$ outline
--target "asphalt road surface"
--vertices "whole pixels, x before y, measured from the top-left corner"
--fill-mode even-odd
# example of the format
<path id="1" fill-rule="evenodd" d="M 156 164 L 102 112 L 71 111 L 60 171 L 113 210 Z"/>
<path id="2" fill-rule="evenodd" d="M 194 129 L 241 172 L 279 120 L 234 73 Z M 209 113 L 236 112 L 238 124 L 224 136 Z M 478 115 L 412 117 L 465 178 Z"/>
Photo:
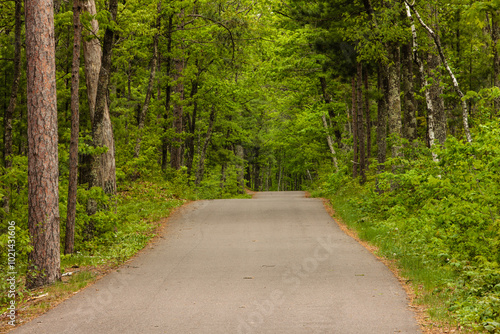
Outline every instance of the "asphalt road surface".
<path id="1" fill-rule="evenodd" d="M 421 333 L 413 314 L 408 307 L 407 296 L 392 273 L 379 261 L 354 240 L 343 233 L 324 209 L 321 200 L 304 198 L 304 192 L 263 192 L 256 195 L 254 199 L 220 200 L 194 202 L 184 208 L 170 220 L 161 238 L 136 258 L 47 313 L 16 329 L 13 333 L 72 333 L 92 334 L 109 333 L 170 333 L 174 334 L 197 333 L 261 333 L 276 334 L 323 333 L 356 334 Z"/>

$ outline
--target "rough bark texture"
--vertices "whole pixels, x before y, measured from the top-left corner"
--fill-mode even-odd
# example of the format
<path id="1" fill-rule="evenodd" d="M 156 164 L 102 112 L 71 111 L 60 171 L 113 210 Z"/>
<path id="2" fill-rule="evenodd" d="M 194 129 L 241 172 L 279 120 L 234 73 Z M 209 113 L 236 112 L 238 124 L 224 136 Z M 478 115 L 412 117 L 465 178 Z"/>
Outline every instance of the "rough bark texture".
<path id="1" fill-rule="evenodd" d="M 391 51 L 392 61 L 388 68 L 388 80 L 389 84 L 388 89 L 388 113 L 389 135 L 393 141 L 392 150 L 391 154 L 393 158 L 402 156 L 402 148 L 400 139 L 402 136 L 401 102 L 400 93 L 400 53 L 398 47 L 393 47 Z"/>
<path id="2" fill-rule="evenodd" d="M 85 69 L 85 73 L 90 114 L 92 124 L 94 145 L 103 146 L 108 148 L 107 152 L 102 154 L 94 161 L 90 179 L 89 186 L 97 186 L 103 188 L 106 193 L 111 194 L 116 193 L 116 176 L 115 149 L 112 126 L 109 111 L 106 93 L 107 89 L 107 82 L 101 82 L 101 88 L 99 88 L 99 79 L 101 68 L 105 68 L 102 80 L 107 80 L 104 76 L 109 76 L 109 68 L 103 67 L 102 62 L 101 46 L 96 38 L 83 42 Z M 87 0 L 81 3 L 83 10 L 92 15 L 96 15 L 96 9 L 94 0 Z M 109 47 L 108 53 L 107 57 L 110 65 L 111 49 L 113 36 L 108 33 L 107 42 L 105 35 L 104 48 Z M 101 110 L 97 122 L 96 119 L 96 102 L 98 99 L 97 95 L 99 89 L 101 96 L 99 97 Z M 92 20 L 91 25 L 93 33 L 97 33 L 99 28 L 96 20 Z"/>
<path id="3" fill-rule="evenodd" d="M 21 31 L 22 19 L 21 15 L 22 7 L 22 0 L 15 0 L 15 38 L 14 42 L 15 46 L 14 57 L 13 80 L 11 88 L 11 93 L 8 107 L 5 111 L 4 116 L 4 164 L 6 171 L 12 167 L 12 156 L 11 158 L 13 148 L 12 129 L 13 116 L 17 103 L 17 98 L 21 74 Z M 3 207 L 5 212 L 9 212 L 10 208 L 10 188 L 6 189 L 6 194 L 3 198 Z"/>
<path id="4" fill-rule="evenodd" d="M 357 94 L 357 128 L 358 140 L 359 162 L 359 167 L 358 169 L 360 177 L 360 183 L 362 184 L 366 182 L 365 167 L 365 141 L 364 137 L 365 132 L 364 128 L 363 109 L 362 78 L 363 78 L 362 69 L 362 64 L 358 62 L 357 67 L 357 82 L 356 86 Z"/>
<path id="5" fill-rule="evenodd" d="M 77 189 L 78 165 L 78 148 L 79 126 L 79 72 L 80 64 L 81 34 L 80 13 L 81 9 L 79 0 L 73 0 L 73 18 L 74 34 L 73 49 L 72 72 L 71 97 L 71 134 L 69 158 L 69 177 L 68 194 L 67 217 L 64 254 L 72 254 L 74 250 L 75 217 L 76 215 Z"/>
<path id="6" fill-rule="evenodd" d="M 413 58 L 412 47 L 410 42 L 402 47 L 402 71 L 401 75 L 404 98 L 404 111 L 403 134 L 404 138 L 411 142 L 417 139 L 417 131 L 416 108 L 416 102 L 414 97 L 413 78 Z"/>
<path id="7" fill-rule="evenodd" d="M 26 284 L 28 288 L 34 288 L 55 282 L 60 279 L 60 261 L 58 171 L 58 140 L 57 117 L 55 51 L 53 5 L 52 0 L 25 0 L 26 34 L 27 82 L 28 136 L 28 223 L 33 249 L 28 255 L 29 265 L 27 273 Z"/>
<path id="8" fill-rule="evenodd" d="M 439 72 L 440 60 L 438 56 L 432 53 L 429 53 L 428 58 L 428 67 L 429 71 L 428 75 L 433 81 L 429 88 L 430 97 L 432 101 L 433 107 L 433 111 L 432 115 L 434 123 L 434 131 L 435 139 L 442 145 L 444 145 L 446 139 L 447 133 L 447 119 L 444 101 L 442 97 L 443 89 L 440 84 L 441 80 Z"/>

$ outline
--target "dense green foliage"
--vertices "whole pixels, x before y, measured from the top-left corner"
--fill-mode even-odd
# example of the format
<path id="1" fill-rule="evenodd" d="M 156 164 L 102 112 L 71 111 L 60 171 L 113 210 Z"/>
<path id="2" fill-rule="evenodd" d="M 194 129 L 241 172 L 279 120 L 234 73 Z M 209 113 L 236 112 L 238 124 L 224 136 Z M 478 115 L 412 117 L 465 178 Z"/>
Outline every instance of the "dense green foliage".
<path id="1" fill-rule="evenodd" d="M 119 3 L 117 22 L 111 21 L 106 2 L 98 0 L 96 17 L 82 13 L 85 42 L 97 37 L 102 45 L 106 27 L 114 30 L 111 75 L 107 94 L 115 146 L 117 194 L 109 194 L 99 187 L 89 188 L 90 159 L 110 149 L 94 146 L 83 53 L 80 69 L 80 101 L 79 179 L 76 217 L 75 254 L 63 256 L 63 266 L 122 261 L 146 244 L 156 227 L 154 223 L 187 199 L 243 197 L 245 187 L 255 190 L 311 190 L 331 199 L 336 210 L 366 238 L 378 244 L 386 257 L 397 259 L 416 283 L 425 285 L 427 299 L 436 297 L 435 314 L 452 314 L 460 324 L 483 331 L 500 332 L 500 175 L 500 132 L 498 121 L 500 106 L 500 62 L 498 52 L 500 1 L 442 0 L 416 1 L 409 19 L 404 1 L 361 0 L 349 2 L 337 0 L 237 1 L 129 1 Z M 9 205 L 0 207 L 0 249 L 1 274 L 5 272 L 8 221 L 16 221 L 16 247 L 20 281 L 25 273 L 27 255 L 32 248 L 28 231 L 26 57 L 22 47 L 20 84 L 12 117 L 12 156 L 3 155 L 0 170 L 0 198 Z M 72 45 L 72 3 L 56 1 L 55 12 L 59 151 L 61 238 L 63 245 L 68 195 Z M 13 1 L 0 3 L 0 95 L 2 150 L 5 154 L 9 102 L 14 75 L 15 10 Z M 440 57 L 435 41 L 416 19 L 417 13 L 438 35 L 444 58 Z M 468 109 L 466 122 L 471 128 L 472 142 L 467 144 L 462 99 Z M 461 99 L 444 61 L 445 59 L 465 97 Z M 100 28 L 96 37 L 89 33 L 92 19 L 97 19 Z M 97 201 L 99 209 L 94 215 L 88 212 L 88 200 Z M 155 73 L 149 93 L 150 74 Z M 142 113 L 148 95 L 151 101 Z"/>

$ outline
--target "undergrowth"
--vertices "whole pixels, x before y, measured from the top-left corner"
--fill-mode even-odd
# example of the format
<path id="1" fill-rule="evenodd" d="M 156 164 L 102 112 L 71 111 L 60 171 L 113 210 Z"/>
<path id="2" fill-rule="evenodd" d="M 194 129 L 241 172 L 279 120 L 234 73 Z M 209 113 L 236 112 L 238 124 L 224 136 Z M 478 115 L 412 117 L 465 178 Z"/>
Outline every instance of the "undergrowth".
<path id="1" fill-rule="evenodd" d="M 5 279 L 9 276 L 7 250 L 9 221 L 15 222 L 16 259 L 16 302 L 19 307 L 40 294 L 49 293 L 52 297 L 80 289 L 96 278 L 95 269 L 102 268 L 101 272 L 121 264 L 139 251 L 154 237 L 162 219 L 168 217 L 173 209 L 190 200 L 233 197 L 237 195 L 235 189 L 229 188 L 221 189 L 214 184 L 220 182 L 209 176 L 199 187 L 194 187 L 194 180 L 188 179 L 184 169 L 177 171 L 169 171 L 165 176 L 160 173 L 148 175 L 149 181 L 140 179 L 132 181 L 119 169 L 118 174 L 120 181 L 117 195 L 112 197 L 104 194 L 100 188 L 86 189 L 84 185 L 78 188 L 75 234 L 75 253 L 67 255 L 63 254 L 67 200 L 67 183 L 60 184 L 60 216 L 62 221 L 60 234 L 61 242 L 61 271 L 78 273 L 70 279 L 40 290 L 30 291 L 25 286 L 25 278 L 27 267 L 27 256 L 31 249 L 27 218 L 27 158 L 16 157 L 13 166 L 8 175 L 0 176 L 14 191 L 10 213 L 3 212 L 4 219 L 0 222 L 0 289 L 0 315 L 5 313 L 11 299 L 8 295 L 9 282 Z M 89 216 L 86 211 L 86 205 L 89 198 L 96 200 L 100 209 L 96 214 Z M 41 300 L 37 308 L 49 307 L 50 302 Z"/>
<path id="2" fill-rule="evenodd" d="M 448 139 L 444 148 L 436 149 L 439 162 L 434 162 L 425 148 L 408 145 L 403 158 L 389 160 L 386 164 L 386 172 L 378 173 L 372 170 L 366 184 L 362 186 L 345 172 L 328 175 L 313 195 L 329 198 L 334 208 L 347 224 L 358 231 L 360 237 L 378 246 L 382 255 L 398 262 L 407 277 L 413 282 L 420 302 L 430 305 L 429 313 L 439 320 L 450 316 L 454 321 L 471 330 L 494 333 L 500 333 L 500 147 L 500 129 L 497 124 L 481 125 L 475 134 L 475 141 L 471 144 L 464 143 L 452 137 Z M 398 173 L 389 172 L 392 166 L 397 166 Z"/>

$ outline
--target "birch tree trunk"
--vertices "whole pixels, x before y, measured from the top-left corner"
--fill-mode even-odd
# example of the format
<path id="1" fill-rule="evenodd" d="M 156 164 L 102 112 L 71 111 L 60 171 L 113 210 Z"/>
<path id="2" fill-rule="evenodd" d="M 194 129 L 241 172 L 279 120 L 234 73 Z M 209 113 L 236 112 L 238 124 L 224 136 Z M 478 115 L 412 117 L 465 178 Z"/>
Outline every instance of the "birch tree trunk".
<path id="1" fill-rule="evenodd" d="M 31 289 L 52 283 L 60 279 L 60 232 L 59 228 L 60 218 L 59 212 L 58 163 L 58 143 L 56 77 L 54 29 L 53 0 L 25 0 L 27 78 L 28 141 L 28 226 L 31 239 L 32 250 L 28 255 L 28 267 L 26 281 L 26 286 Z"/>
<path id="2" fill-rule="evenodd" d="M 332 161 L 334 165 L 336 172 L 339 172 L 338 162 L 337 161 L 335 147 L 334 149 L 332 138 L 328 132 L 329 132 L 329 128 L 325 114 L 322 114 L 322 120 L 326 133 L 327 144 L 332 155 Z M 320 84 L 322 91 L 325 103 L 328 104 L 332 101 L 331 100 L 327 93 L 326 88 L 326 80 L 323 76 L 320 79 Z"/>
<path id="3" fill-rule="evenodd" d="M 458 96 L 461 102 L 462 110 L 462 116 L 464 131 L 467 142 L 472 143 L 472 138 L 468 123 L 468 109 L 466 101 L 464 99 L 464 95 L 461 90 L 459 86 L 458 82 L 445 57 L 443 51 L 440 41 L 439 36 L 428 26 L 424 22 L 418 12 L 413 5 L 410 5 L 407 0 L 404 0 L 407 6 L 414 11 L 415 15 L 422 26 L 428 33 L 434 41 L 435 44 L 442 62 L 448 73 L 452 81 L 454 89 Z"/>
<path id="4" fill-rule="evenodd" d="M 434 137 L 438 142 L 439 144 L 444 145 L 447 135 L 447 119 L 443 96 L 442 98 L 443 89 L 440 83 L 441 81 L 439 72 L 440 60 L 436 54 L 429 53 L 427 62 L 429 71 L 428 76 L 433 79 L 433 83 L 428 88 L 433 106 L 433 110 L 432 115 L 434 124 Z"/>
<path id="5" fill-rule="evenodd" d="M 428 136 L 429 142 L 429 146 L 431 150 L 434 145 L 435 140 L 434 127 L 434 107 L 430 92 L 428 88 L 428 84 L 425 73 L 423 63 L 418 56 L 418 43 L 417 34 L 412 15 L 409 6 L 406 2 L 407 15 L 411 23 L 412 36 L 413 48 L 413 52 L 414 58 L 418 66 L 419 73 L 421 82 L 424 88 L 425 92 L 425 97 L 427 109 Z M 438 160 L 437 155 L 432 151 L 432 156 L 434 161 L 437 162 Z"/>

